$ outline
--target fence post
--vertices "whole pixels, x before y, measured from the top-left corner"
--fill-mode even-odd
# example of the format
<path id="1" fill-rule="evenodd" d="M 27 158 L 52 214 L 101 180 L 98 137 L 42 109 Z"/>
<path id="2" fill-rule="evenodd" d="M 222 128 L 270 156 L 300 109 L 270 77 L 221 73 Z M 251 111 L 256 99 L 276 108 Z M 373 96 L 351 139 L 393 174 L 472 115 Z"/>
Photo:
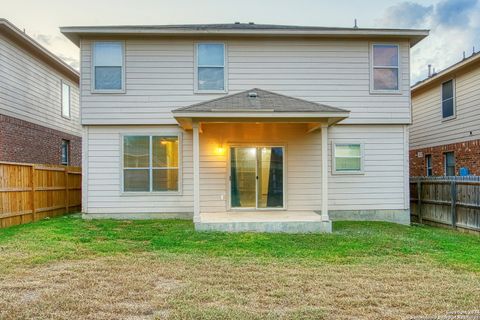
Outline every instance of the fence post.
<path id="1" fill-rule="evenodd" d="M 32 221 L 36 220 L 35 219 L 36 210 L 35 201 L 35 191 L 36 193 L 35 186 L 35 167 L 33 164 L 31 167 L 30 177 L 31 181 L 31 193 L 32 211 Z"/>
<path id="2" fill-rule="evenodd" d="M 451 209 L 452 227 L 455 228 L 456 228 L 456 224 L 457 218 L 456 211 L 457 193 L 456 182 L 457 181 L 453 180 L 451 182 L 450 194 L 451 192 Z"/>
<path id="3" fill-rule="evenodd" d="M 422 202 L 421 204 L 422 184 L 420 178 L 417 182 L 417 214 L 419 222 L 420 223 L 422 223 Z"/>
<path id="4" fill-rule="evenodd" d="M 69 209 L 69 192 L 68 175 L 68 171 L 67 167 L 64 168 L 65 180 L 65 212 L 68 213 Z"/>

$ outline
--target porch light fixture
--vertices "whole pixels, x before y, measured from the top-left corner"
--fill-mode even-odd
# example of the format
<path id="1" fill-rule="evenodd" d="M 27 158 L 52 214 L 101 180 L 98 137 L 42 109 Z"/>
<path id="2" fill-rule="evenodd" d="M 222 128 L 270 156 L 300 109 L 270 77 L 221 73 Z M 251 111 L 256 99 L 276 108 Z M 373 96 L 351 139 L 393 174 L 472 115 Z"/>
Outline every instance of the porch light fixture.
<path id="1" fill-rule="evenodd" d="M 218 155 L 224 155 L 225 151 L 224 147 L 223 146 L 219 146 L 218 148 L 217 146 L 216 153 Z"/>

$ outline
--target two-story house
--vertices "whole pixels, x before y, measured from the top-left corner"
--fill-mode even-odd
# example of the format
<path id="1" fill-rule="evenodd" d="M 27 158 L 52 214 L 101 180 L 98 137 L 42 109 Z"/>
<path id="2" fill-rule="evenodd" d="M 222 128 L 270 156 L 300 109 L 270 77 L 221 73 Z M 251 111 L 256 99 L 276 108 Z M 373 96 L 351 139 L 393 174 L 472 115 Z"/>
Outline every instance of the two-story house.
<path id="1" fill-rule="evenodd" d="M 413 121 L 410 131 L 410 170 L 411 176 L 435 176 L 480 175 L 480 54 L 477 53 L 437 73 L 432 75 L 412 87 L 412 107 Z"/>
<path id="2" fill-rule="evenodd" d="M 331 219 L 381 220 L 409 224 L 408 167 L 408 126 L 411 120 L 410 101 L 409 53 L 411 47 L 429 34 L 427 30 L 400 30 L 310 27 L 246 24 L 235 23 L 206 25 L 72 27 L 62 27 L 61 32 L 81 48 L 81 108 L 84 131 L 84 178 L 83 211 L 86 218 L 128 218 L 193 217 L 197 230 L 240 230 L 303 232 L 331 231 Z"/>
<path id="3" fill-rule="evenodd" d="M 48 164 L 81 165 L 81 144 L 82 128 L 80 122 L 79 99 L 79 73 L 46 49 L 25 33 L 5 19 L 0 19 L 0 161 Z"/>

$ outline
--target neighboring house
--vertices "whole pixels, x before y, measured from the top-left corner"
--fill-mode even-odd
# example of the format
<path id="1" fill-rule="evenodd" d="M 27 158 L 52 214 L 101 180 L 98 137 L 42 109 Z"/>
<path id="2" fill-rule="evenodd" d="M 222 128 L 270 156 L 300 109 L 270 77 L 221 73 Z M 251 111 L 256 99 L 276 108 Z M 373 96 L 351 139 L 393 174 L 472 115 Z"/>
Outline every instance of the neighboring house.
<path id="1" fill-rule="evenodd" d="M 306 27 L 246 24 L 215 25 L 70 27 L 62 27 L 61 32 L 81 48 L 81 106 L 84 129 L 84 162 L 83 211 L 86 218 L 115 217 L 143 218 L 152 217 L 193 217 L 197 230 L 330 231 L 332 219 L 380 220 L 409 223 L 408 166 L 408 126 L 411 122 L 410 105 L 409 49 L 429 33 L 424 30 L 402 30 Z"/>
<path id="2" fill-rule="evenodd" d="M 34 40 L 5 19 L 0 19 L 0 161 L 50 164 L 81 165 L 81 144 L 82 128 L 80 123 L 79 104 L 79 73 L 73 69 Z"/>
<path id="3" fill-rule="evenodd" d="M 410 176 L 450 176 L 463 174 L 480 175 L 480 54 L 477 53 L 416 84 L 412 88 L 412 106 L 413 122 L 410 128 Z"/>

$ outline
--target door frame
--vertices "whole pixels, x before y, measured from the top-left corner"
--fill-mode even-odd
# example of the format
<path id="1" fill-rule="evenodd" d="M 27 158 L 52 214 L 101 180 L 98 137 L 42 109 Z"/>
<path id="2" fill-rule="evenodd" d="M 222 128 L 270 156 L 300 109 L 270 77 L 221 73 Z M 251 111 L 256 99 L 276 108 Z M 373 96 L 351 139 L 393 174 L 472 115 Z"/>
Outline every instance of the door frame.
<path id="1" fill-rule="evenodd" d="M 282 211 L 287 210 L 287 170 L 287 148 L 286 144 L 280 143 L 235 143 L 233 144 L 228 144 L 227 147 L 227 173 L 226 178 L 227 182 L 226 184 L 228 189 L 226 198 L 227 202 L 227 211 Z M 255 187 L 255 196 L 256 198 L 255 203 L 255 207 L 249 207 L 245 208 L 239 207 L 232 207 L 231 204 L 231 161 L 231 148 L 254 148 L 258 149 L 264 147 L 278 147 L 283 149 L 283 191 L 282 189 L 283 197 L 283 206 L 274 208 L 258 208 L 258 191 L 259 187 L 258 185 L 259 181 L 256 178 Z M 258 176 L 258 153 L 256 153 L 257 158 L 256 161 L 256 176 Z"/>

